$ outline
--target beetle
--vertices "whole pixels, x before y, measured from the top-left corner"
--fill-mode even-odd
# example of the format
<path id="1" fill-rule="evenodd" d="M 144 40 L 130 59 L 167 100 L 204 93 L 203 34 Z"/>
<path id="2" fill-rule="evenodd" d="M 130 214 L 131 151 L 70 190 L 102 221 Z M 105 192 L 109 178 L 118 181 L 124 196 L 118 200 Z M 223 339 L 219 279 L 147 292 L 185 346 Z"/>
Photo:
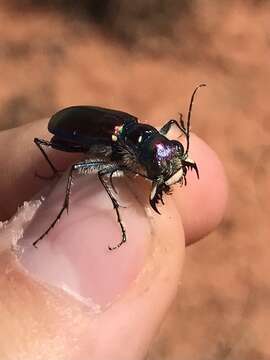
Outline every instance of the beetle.
<path id="1" fill-rule="evenodd" d="M 115 196 L 115 190 L 112 180 L 113 176 L 117 173 L 121 175 L 128 173 L 139 175 L 151 181 L 152 185 L 149 201 L 153 210 L 160 214 L 157 205 L 160 201 L 164 204 L 162 195 L 171 193 L 171 186 L 177 183 L 186 185 L 186 175 L 188 170 L 195 170 L 199 179 L 199 173 L 197 165 L 189 156 L 191 112 L 195 94 L 200 87 L 206 84 L 200 84 L 193 92 L 191 97 L 186 125 L 181 114 L 179 121 L 172 119 L 168 121 L 158 130 L 153 126 L 139 122 L 137 117 L 121 111 L 92 106 L 73 106 L 60 110 L 51 117 L 48 124 L 48 129 L 53 135 L 50 141 L 35 138 L 34 142 L 39 148 L 55 175 L 59 173 L 44 150 L 43 146 L 66 152 L 76 152 L 85 154 L 86 159 L 75 163 L 71 166 L 69 171 L 63 205 L 55 219 L 48 228 L 33 244 L 36 248 L 38 242 L 45 237 L 61 217 L 64 211 L 68 210 L 72 181 L 74 173 L 88 174 L 96 172 L 110 199 L 115 210 L 118 222 L 120 226 L 122 235 L 121 241 L 115 246 L 108 248 L 112 250 L 118 248 L 126 241 L 126 231 L 121 219 L 118 202 Z M 186 149 L 180 141 L 167 139 L 167 135 L 172 126 L 176 126 L 186 138 Z"/>

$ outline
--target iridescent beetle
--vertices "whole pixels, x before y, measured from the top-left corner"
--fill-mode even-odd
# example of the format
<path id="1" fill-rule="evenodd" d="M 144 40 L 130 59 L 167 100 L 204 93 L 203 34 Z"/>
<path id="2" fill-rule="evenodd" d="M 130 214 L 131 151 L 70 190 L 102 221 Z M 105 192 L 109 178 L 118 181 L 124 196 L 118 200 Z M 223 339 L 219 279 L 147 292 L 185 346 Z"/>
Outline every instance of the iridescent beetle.
<path id="1" fill-rule="evenodd" d="M 116 246 L 108 248 L 112 250 L 118 248 L 126 241 L 126 232 L 120 215 L 118 202 L 115 197 L 112 179 L 115 173 L 121 174 L 130 173 L 142 176 L 152 182 L 152 188 L 149 201 L 152 208 L 158 213 L 157 205 L 160 200 L 163 204 L 163 193 L 169 193 L 171 185 L 178 183 L 186 185 L 186 175 L 188 169 L 195 169 L 198 179 L 199 175 L 196 163 L 188 156 L 190 141 L 190 125 L 192 106 L 196 91 L 206 84 L 201 84 L 195 88 L 190 100 L 187 123 L 185 125 L 181 113 L 179 121 L 171 119 L 159 130 L 150 125 L 138 122 L 137 117 L 121 111 L 91 106 L 72 106 L 59 111 L 50 118 L 48 125 L 48 129 L 53 135 L 50 141 L 35 138 L 34 141 L 41 151 L 56 176 L 58 171 L 48 157 L 42 146 L 48 146 L 61 151 L 84 153 L 88 159 L 73 164 L 70 169 L 66 186 L 66 191 L 63 205 L 57 216 L 48 228 L 33 244 L 35 246 L 54 226 L 65 210 L 68 210 L 72 179 L 74 172 L 85 174 L 96 172 L 113 204 L 122 233 L 122 239 Z M 169 140 L 166 136 L 173 124 L 186 136 L 186 149 L 178 140 Z"/>

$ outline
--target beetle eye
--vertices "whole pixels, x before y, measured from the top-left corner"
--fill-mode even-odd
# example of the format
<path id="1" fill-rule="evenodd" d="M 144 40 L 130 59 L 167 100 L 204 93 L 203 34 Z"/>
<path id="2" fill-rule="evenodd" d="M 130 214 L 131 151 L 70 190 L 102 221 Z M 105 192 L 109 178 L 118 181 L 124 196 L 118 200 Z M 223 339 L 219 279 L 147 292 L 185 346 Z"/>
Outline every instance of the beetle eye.
<path id="1" fill-rule="evenodd" d="M 179 141 L 175 140 L 171 140 L 171 141 L 176 147 L 178 151 L 181 155 L 183 155 L 185 151 L 184 148 L 184 146 Z"/>

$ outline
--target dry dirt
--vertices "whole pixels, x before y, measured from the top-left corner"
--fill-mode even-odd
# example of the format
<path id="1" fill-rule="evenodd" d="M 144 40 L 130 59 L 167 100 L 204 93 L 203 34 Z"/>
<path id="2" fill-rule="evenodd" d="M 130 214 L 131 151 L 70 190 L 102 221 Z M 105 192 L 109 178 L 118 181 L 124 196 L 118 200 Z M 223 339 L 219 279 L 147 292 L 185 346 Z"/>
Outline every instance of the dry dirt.
<path id="1" fill-rule="evenodd" d="M 170 37 L 149 35 L 144 39 L 139 32 L 136 44 L 127 44 L 103 34 L 98 27 L 88 22 L 53 11 L 7 8 L 4 1 L 0 2 L 0 61 L 1 77 L 0 96 L 1 112 L 0 129 L 5 129 L 46 116 L 60 108 L 72 104 L 87 103 L 125 110 L 149 121 L 158 118 L 160 122 L 176 116 L 178 111 L 186 111 L 191 92 L 198 83 L 206 82 L 208 87 L 202 90 L 197 98 L 193 115 L 193 130 L 208 142 L 220 156 L 226 169 L 230 186 L 230 199 L 227 213 L 223 222 L 217 230 L 201 242 L 188 248 L 183 281 L 178 296 L 161 329 L 160 333 L 149 354 L 148 360 L 251 360 L 270 359 L 269 325 L 270 321 L 270 271 L 269 226 L 270 196 L 269 178 L 270 174 L 270 68 L 269 64 L 270 36 L 270 3 L 266 1 L 205 1 L 194 1 L 194 8 L 186 17 L 182 15 L 174 21 Z"/>

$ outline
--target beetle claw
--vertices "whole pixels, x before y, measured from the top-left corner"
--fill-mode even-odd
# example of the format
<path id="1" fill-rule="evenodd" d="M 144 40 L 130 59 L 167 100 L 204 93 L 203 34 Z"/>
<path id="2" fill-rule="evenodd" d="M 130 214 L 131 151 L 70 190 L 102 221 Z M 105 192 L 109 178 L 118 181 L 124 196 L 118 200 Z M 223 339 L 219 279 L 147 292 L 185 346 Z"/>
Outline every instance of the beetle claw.
<path id="1" fill-rule="evenodd" d="M 150 204 L 153 210 L 160 215 L 161 215 L 161 214 L 157 208 L 157 206 L 156 206 L 158 202 L 156 198 L 152 199 L 154 200 L 150 200 Z"/>

